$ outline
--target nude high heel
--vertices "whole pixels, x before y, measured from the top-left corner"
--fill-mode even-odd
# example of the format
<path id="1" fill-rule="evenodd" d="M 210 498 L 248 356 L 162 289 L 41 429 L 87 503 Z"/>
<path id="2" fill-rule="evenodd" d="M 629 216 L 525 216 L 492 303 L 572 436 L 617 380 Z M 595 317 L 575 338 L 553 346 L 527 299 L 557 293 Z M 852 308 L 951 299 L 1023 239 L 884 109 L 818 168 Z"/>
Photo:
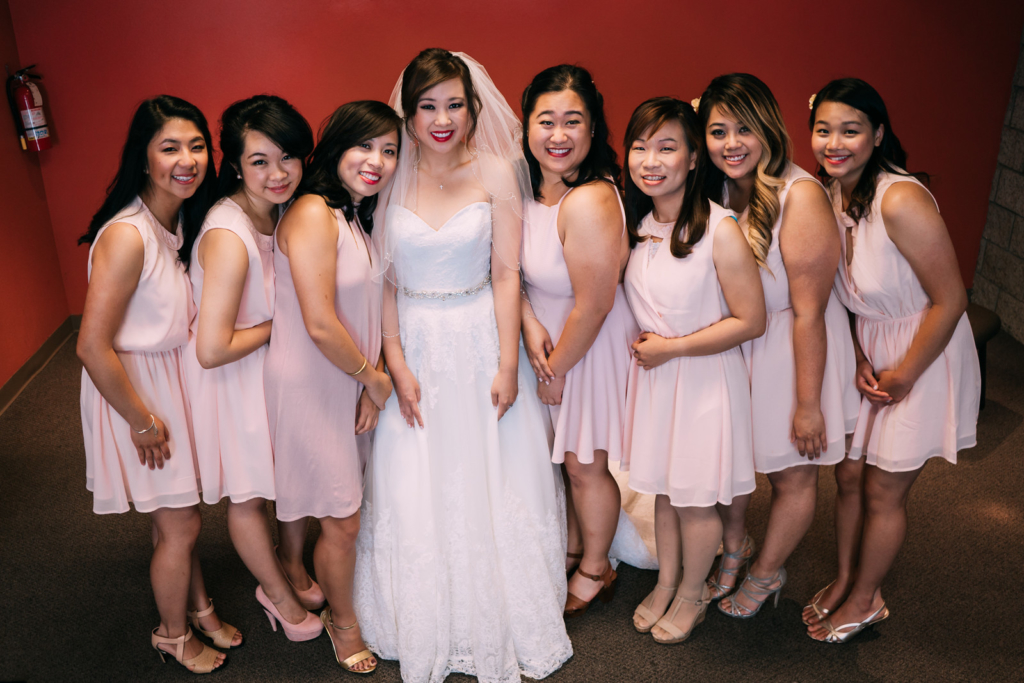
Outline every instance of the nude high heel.
<path id="1" fill-rule="evenodd" d="M 308 611 L 313 612 L 322 608 L 326 603 L 326 598 L 317 582 L 310 577 L 311 586 L 305 590 L 301 590 L 296 587 L 281 564 L 279 556 L 277 554 L 277 545 L 274 549 L 275 558 L 282 567 L 282 571 L 286 579 L 293 590 L 301 605 Z"/>
<path id="2" fill-rule="evenodd" d="M 669 610 L 655 625 L 669 633 L 672 637 L 668 639 L 660 639 L 653 635 L 654 640 L 660 644 L 673 644 L 680 643 L 688 639 L 696 626 L 704 620 L 708 606 L 711 600 L 709 587 L 705 583 L 701 598 L 695 601 L 687 600 L 677 594 Z M 684 632 L 672 622 L 683 602 L 698 606 L 699 610 L 688 630 Z"/>
<path id="3" fill-rule="evenodd" d="M 634 628 L 640 633 L 647 633 L 651 631 L 653 627 L 664 614 L 654 614 L 652 610 L 645 606 L 642 601 L 635 610 L 633 620 Z M 674 594 L 677 590 L 679 586 L 663 586 L 657 583 L 655 591 L 660 590 Z M 637 621 L 638 617 L 646 621 L 648 625 L 641 627 Z M 650 597 L 654 595 L 654 590 L 649 596 Z"/>
<path id="4" fill-rule="evenodd" d="M 195 674 L 207 674 L 226 665 L 226 659 L 221 666 L 216 666 L 217 656 L 222 653 L 215 649 L 203 644 L 203 650 L 195 657 L 188 659 L 183 659 L 185 643 L 192 639 L 194 633 L 190 627 L 185 635 L 174 638 L 163 637 L 156 634 L 159 627 L 151 633 L 151 645 L 158 653 L 162 662 L 166 663 L 166 652 L 158 647 L 161 644 L 170 644 L 175 645 L 175 653 L 172 655 L 176 661 L 187 668 L 191 667 L 191 672 Z"/>
<path id="5" fill-rule="evenodd" d="M 277 632 L 277 623 L 279 622 L 288 639 L 295 642 L 307 641 L 316 638 L 323 630 L 323 625 L 316 615 L 307 611 L 304 620 L 298 624 L 293 624 L 284 619 L 274 604 L 265 594 L 260 585 L 256 590 L 256 598 L 263 607 L 272 627 L 273 631 Z"/>
<path id="6" fill-rule="evenodd" d="M 205 631 L 200 625 L 199 619 L 208 616 L 214 612 L 214 605 L 211 598 L 210 603 L 207 609 L 199 611 L 186 611 L 187 616 L 191 622 L 193 628 L 200 631 L 203 635 L 210 639 L 216 647 L 223 649 L 229 649 L 233 647 L 240 647 L 244 644 L 244 640 L 237 645 L 232 645 L 234 635 L 238 630 L 229 624 L 221 621 L 221 628 L 215 631 Z"/>

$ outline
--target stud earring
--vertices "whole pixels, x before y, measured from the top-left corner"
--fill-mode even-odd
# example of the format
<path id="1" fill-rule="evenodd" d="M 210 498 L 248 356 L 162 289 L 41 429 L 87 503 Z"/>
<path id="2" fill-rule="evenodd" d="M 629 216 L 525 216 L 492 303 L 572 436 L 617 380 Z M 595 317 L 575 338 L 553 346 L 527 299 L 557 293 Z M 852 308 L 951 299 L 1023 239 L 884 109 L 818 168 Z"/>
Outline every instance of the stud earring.
<path id="1" fill-rule="evenodd" d="M 240 179 L 242 178 L 241 174 L 237 174 L 237 178 Z"/>

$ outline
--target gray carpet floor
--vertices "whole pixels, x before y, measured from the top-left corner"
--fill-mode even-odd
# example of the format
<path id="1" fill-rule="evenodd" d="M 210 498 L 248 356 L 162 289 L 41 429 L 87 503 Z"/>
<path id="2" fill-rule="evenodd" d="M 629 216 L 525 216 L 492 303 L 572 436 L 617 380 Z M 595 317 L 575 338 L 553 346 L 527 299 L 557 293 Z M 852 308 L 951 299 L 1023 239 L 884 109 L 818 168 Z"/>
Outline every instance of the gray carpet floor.
<path id="1" fill-rule="evenodd" d="M 802 604 L 835 575 L 831 472 L 822 473 L 816 521 L 788 564 L 790 579 L 777 610 L 769 605 L 752 621 L 731 620 L 713 609 L 688 642 L 668 648 L 632 630 L 632 609 L 656 583 L 656 573 L 622 566 L 616 599 L 567 624 L 576 655 L 548 680 L 554 683 L 617 681 L 1024 681 L 1024 496 L 1024 347 L 1003 333 L 989 344 L 988 403 L 979 420 L 977 447 L 961 453 L 958 466 L 932 459 L 912 491 L 908 540 L 883 588 L 893 617 L 845 645 L 818 644 L 807 637 L 799 618 Z M 149 632 L 159 621 L 148 584 L 149 520 L 140 514 L 94 516 L 85 486 L 84 455 L 78 406 L 81 368 L 71 340 L 0 418 L 0 681 L 186 681 L 192 675 L 173 662 L 163 665 L 149 646 Z M 290 643 L 281 632 L 273 633 L 252 594 L 257 586 L 230 545 L 223 504 L 203 508 L 204 528 L 199 544 L 207 585 L 222 617 L 246 633 L 246 645 L 229 654 L 229 665 L 211 678 L 220 682 L 361 680 L 337 667 L 326 635 L 307 643 Z M 761 477 L 749 512 L 751 534 L 762 540 L 771 490 Z M 384 683 L 401 680 L 396 662 L 383 662 L 369 680 Z M 311 555 L 315 524 L 306 549 Z M 453 674 L 449 681 L 470 680 Z"/>

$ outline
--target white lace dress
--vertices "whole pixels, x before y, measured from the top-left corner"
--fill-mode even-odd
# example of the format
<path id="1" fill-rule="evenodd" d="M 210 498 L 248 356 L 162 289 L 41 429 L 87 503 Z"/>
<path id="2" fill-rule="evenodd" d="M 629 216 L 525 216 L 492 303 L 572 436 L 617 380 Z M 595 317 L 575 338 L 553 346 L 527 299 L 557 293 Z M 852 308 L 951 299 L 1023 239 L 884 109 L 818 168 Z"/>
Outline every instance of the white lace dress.
<path id="1" fill-rule="evenodd" d="M 424 429 L 407 427 L 393 394 L 382 412 L 366 474 L 355 581 L 355 605 L 365 643 L 382 658 L 399 660 L 404 682 L 441 682 L 450 672 L 463 672 L 486 682 L 520 681 L 520 675 L 544 679 L 573 654 L 562 617 L 566 588 L 564 568 L 564 495 L 550 453 L 542 405 L 528 386 L 530 366 L 521 350 L 518 400 L 499 422 L 489 394 L 498 365 L 499 346 L 490 279 L 491 207 L 480 201 L 463 208 L 436 231 L 407 209 L 392 204 L 385 220 L 398 239 L 394 265 L 399 283 L 398 306 L 404 358 L 421 385 Z"/>

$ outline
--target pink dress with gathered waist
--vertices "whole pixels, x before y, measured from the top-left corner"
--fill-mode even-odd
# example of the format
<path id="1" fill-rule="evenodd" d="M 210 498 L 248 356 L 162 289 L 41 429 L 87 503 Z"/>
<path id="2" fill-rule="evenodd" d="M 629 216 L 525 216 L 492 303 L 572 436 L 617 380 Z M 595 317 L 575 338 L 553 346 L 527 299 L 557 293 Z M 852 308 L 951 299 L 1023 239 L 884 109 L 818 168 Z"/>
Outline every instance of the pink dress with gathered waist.
<path id="1" fill-rule="evenodd" d="M 717 503 L 730 504 L 735 496 L 751 493 L 755 489 L 749 377 L 739 346 L 714 355 L 675 357 L 648 371 L 633 363 L 628 380 L 627 407 L 622 466 L 630 471 L 630 487 L 638 492 L 667 495 L 674 507 L 708 507 Z M 624 291 L 641 329 L 666 338 L 686 337 L 730 316 L 713 260 L 714 236 L 720 221 L 735 218 L 732 212 L 712 202 L 707 232 L 685 258 L 675 258 L 668 247 L 673 224 L 655 222 L 651 213 L 643 219 L 639 233 L 663 238 L 659 244 L 648 238 L 634 247 L 626 270 Z"/>
<path id="2" fill-rule="evenodd" d="M 239 360 L 206 370 L 199 364 L 196 349 L 199 314 L 192 323 L 192 337 L 185 350 L 185 366 L 191 400 L 196 449 L 203 489 L 203 502 L 214 504 L 227 495 L 235 504 L 254 498 L 274 499 L 275 495 L 273 454 L 264 393 L 264 360 L 269 346 L 265 344 Z M 239 205 L 229 198 L 223 198 L 209 211 L 193 247 L 190 271 L 194 304 L 201 307 L 205 273 L 198 257 L 201 241 L 212 230 L 226 230 L 237 236 L 245 247 L 248 266 L 234 329 L 247 329 L 272 319 L 274 308 L 274 236 L 260 234 Z"/>
<path id="3" fill-rule="evenodd" d="M 636 340 L 639 330 L 625 296 L 623 285 L 616 286 L 614 303 L 591 347 L 575 366 L 566 373 L 561 405 L 548 406 L 554 430 L 553 463 L 563 463 L 566 452 L 573 452 L 581 463 L 593 463 L 595 450 L 605 450 L 611 462 L 621 459 L 622 429 L 625 419 L 626 381 L 631 363 L 630 345 Z M 557 346 L 565 324 L 575 304 L 575 297 L 557 227 L 560 205 L 573 190 L 569 190 L 555 205 L 549 207 L 535 201 L 526 202 L 527 219 L 523 236 L 522 268 L 528 296 L 537 319 L 546 329 L 553 344 Z"/>
<path id="4" fill-rule="evenodd" d="M 766 331 L 762 336 L 740 345 L 750 374 L 755 470 L 761 473 L 773 473 L 799 464 L 834 465 L 845 457 L 845 435 L 854 431 L 861 398 L 854 385 L 855 357 L 847 312 L 834 293 L 830 294 L 824 315 L 827 347 L 820 396 L 820 408 L 825 421 L 827 447 L 817 459 L 812 460 L 800 455 L 790 437 L 797 404 L 796 381 L 796 365 L 793 345 L 794 319 L 789 283 L 780 244 L 780 232 L 787 206 L 786 200 L 793 185 L 800 182 L 820 183 L 804 170 L 790 163 L 782 177 L 785 183 L 778 193 L 780 211 L 772 230 L 772 240 L 767 256 L 767 268 L 760 269 L 767 311 Z"/>
<path id="5" fill-rule="evenodd" d="M 270 430 L 274 448 L 277 519 L 290 522 L 307 516 L 344 518 L 356 513 L 362 501 L 363 471 L 372 446 L 372 432 L 356 436 L 356 408 L 364 386 L 332 363 L 311 340 L 304 323 L 295 288 L 290 261 L 277 244 L 274 254 L 276 296 L 273 331 L 263 370 Z M 355 220 L 350 224 L 339 210 L 335 210 L 338 228 L 334 307 L 336 315 L 369 365 L 377 364 L 381 350 L 381 284 L 374 281 L 374 266 L 377 260 L 371 241 Z"/>
<path id="6" fill-rule="evenodd" d="M 941 457 L 955 464 L 957 451 L 975 446 L 980 396 L 980 367 L 972 332 L 966 314 L 961 316 L 946 347 L 925 370 L 902 401 L 881 407 L 874 406 L 863 397 L 849 456 L 854 459 L 864 457 L 867 463 L 891 472 L 911 471 L 922 467 L 929 458 Z M 844 305 L 856 315 L 856 332 L 861 348 L 876 374 L 897 368 L 904 358 L 932 304 L 911 266 L 888 235 L 880 209 L 886 191 L 897 182 L 910 182 L 923 187 L 914 177 L 882 172 L 877 181 L 875 196 L 868 214 L 855 223 L 842 209 L 842 198 L 836 181 L 830 185 L 834 211 L 839 216 L 842 256 L 835 290 Z M 852 233 L 853 259 L 847 263 L 846 229 Z"/>
<path id="7" fill-rule="evenodd" d="M 114 223 L 128 223 L 138 230 L 144 245 L 143 270 L 113 341 L 113 347 L 133 387 L 145 406 L 164 422 L 171 457 L 166 460 L 163 468 L 151 470 L 140 462 L 132 437 L 132 429 L 101 394 L 84 368 L 82 373 L 81 412 L 85 445 L 87 486 L 94 495 L 94 513 L 116 513 L 128 511 L 130 502 L 140 512 L 151 512 L 159 508 L 180 508 L 200 503 L 199 472 L 194 450 L 190 410 L 182 353 L 189 339 L 189 326 L 194 314 L 189 279 L 176 254 L 182 242 L 181 222 L 173 235 L 162 226 L 138 196 L 98 231 L 89 252 L 88 273 L 91 280 L 93 252 L 103 232 Z"/>

